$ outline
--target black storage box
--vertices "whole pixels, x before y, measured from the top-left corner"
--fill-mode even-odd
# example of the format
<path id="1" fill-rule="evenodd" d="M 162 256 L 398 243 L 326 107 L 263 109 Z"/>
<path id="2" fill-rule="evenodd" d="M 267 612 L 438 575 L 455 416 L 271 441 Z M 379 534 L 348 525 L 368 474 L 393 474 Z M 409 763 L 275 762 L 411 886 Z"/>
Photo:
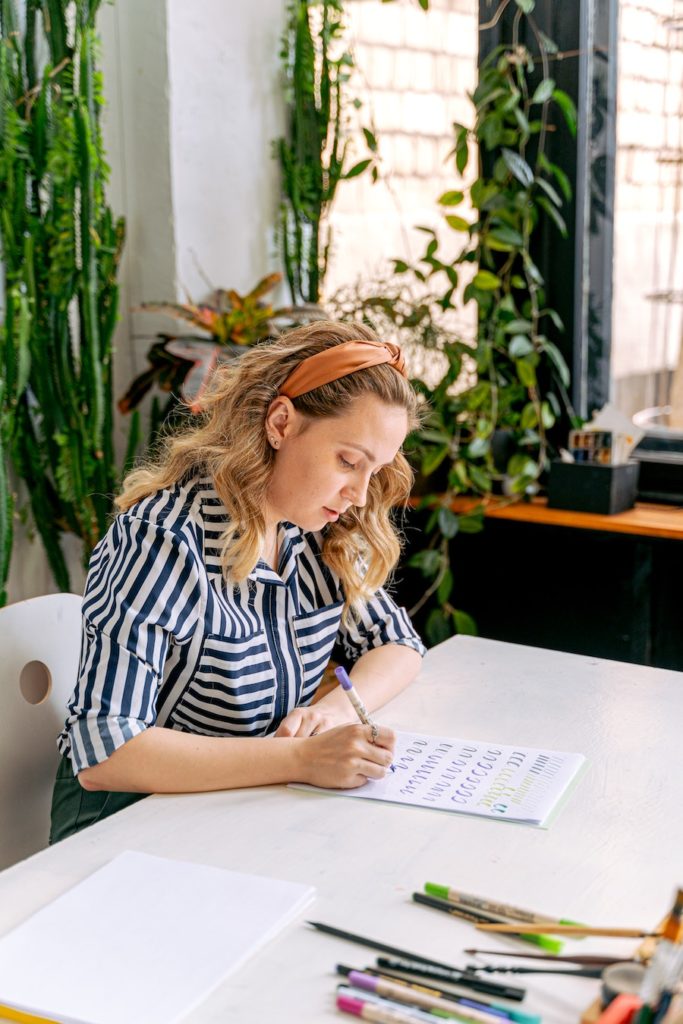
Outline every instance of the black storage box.
<path id="1" fill-rule="evenodd" d="M 567 463 L 555 459 L 550 466 L 548 489 L 548 507 L 603 514 L 615 514 L 633 507 L 636 499 L 639 469 L 639 463 L 634 461 L 619 465 L 606 465 L 582 463 Z"/>

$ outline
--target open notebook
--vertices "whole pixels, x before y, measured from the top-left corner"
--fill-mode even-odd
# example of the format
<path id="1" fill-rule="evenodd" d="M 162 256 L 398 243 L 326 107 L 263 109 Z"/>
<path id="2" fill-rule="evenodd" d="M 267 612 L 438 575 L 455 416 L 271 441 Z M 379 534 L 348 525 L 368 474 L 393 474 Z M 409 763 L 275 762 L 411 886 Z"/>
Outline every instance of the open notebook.
<path id="1" fill-rule="evenodd" d="M 314 897 L 313 887 L 128 851 L 124 852 L 0 939 L 0 1005 L 66 1024 L 121 1024 L 134 1021 L 146 1024 L 171 1024 L 180 1020 L 230 973 L 296 916 Z"/>
<path id="2" fill-rule="evenodd" d="M 393 769 L 381 780 L 371 780 L 357 789 L 333 791 L 335 795 L 384 801 L 431 808 L 542 827 L 547 827 L 585 763 L 584 755 L 538 748 L 504 745 L 493 742 L 397 732 Z M 295 782 L 294 788 L 316 789 Z"/>

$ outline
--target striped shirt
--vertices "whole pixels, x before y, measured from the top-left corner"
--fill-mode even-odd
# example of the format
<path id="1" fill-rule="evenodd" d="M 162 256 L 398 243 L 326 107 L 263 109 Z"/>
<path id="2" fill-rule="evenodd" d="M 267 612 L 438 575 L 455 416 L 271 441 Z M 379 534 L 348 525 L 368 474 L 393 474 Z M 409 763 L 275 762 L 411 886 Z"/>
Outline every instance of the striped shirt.
<path id="1" fill-rule="evenodd" d="M 381 588 L 366 605 L 352 626 L 341 624 L 344 594 L 338 577 L 322 562 L 320 534 L 307 533 L 288 523 L 280 523 L 278 573 L 261 560 L 238 588 L 225 584 L 220 565 L 220 539 L 228 516 L 209 479 L 198 479 L 153 494 L 119 516 L 92 554 L 84 598 L 81 654 L 77 685 L 68 703 L 68 718 L 58 740 L 60 752 L 70 755 L 74 773 L 107 759 L 117 748 L 153 724 L 206 736 L 262 736 L 273 732 L 292 709 L 312 702 L 335 643 L 339 642 L 351 663 L 369 650 L 388 643 L 406 645 L 423 654 L 425 650 L 408 617 Z"/>

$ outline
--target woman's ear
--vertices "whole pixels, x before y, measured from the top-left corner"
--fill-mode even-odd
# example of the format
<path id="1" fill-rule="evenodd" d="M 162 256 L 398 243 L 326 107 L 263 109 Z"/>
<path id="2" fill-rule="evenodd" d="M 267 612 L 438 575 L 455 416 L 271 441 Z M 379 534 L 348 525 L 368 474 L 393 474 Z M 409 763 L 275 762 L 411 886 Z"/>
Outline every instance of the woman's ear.
<path id="1" fill-rule="evenodd" d="M 276 440 L 280 444 L 294 430 L 297 414 L 291 400 L 285 396 L 277 396 L 270 405 L 265 420 L 266 432 L 271 443 Z"/>

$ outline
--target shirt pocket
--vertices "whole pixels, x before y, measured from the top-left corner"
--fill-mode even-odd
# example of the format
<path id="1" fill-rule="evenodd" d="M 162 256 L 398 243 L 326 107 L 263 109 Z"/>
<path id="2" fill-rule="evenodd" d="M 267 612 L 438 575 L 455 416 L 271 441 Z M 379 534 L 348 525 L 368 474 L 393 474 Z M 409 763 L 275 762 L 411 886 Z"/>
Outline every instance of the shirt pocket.
<path id="1" fill-rule="evenodd" d="M 174 719 L 180 726 L 194 732 L 211 735 L 258 735 L 266 732 L 274 713 L 275 689 L 274 672 L 264 631 L 260 630 L 244 638 L 229 638 L 211 633 L 205 637 L 198 663 L 191 682 L 175 710 Z"/>
<path id="2" fill-rule="evenodd" d="M 310 703 L 320 683 L 338 636 L 340 620 L 344 602 L 338 601 L 331 605 L 293 617 L 294 638 L 302 665 L 303 677 L 302 689 L 297 704 L 304 705 Z"/>

